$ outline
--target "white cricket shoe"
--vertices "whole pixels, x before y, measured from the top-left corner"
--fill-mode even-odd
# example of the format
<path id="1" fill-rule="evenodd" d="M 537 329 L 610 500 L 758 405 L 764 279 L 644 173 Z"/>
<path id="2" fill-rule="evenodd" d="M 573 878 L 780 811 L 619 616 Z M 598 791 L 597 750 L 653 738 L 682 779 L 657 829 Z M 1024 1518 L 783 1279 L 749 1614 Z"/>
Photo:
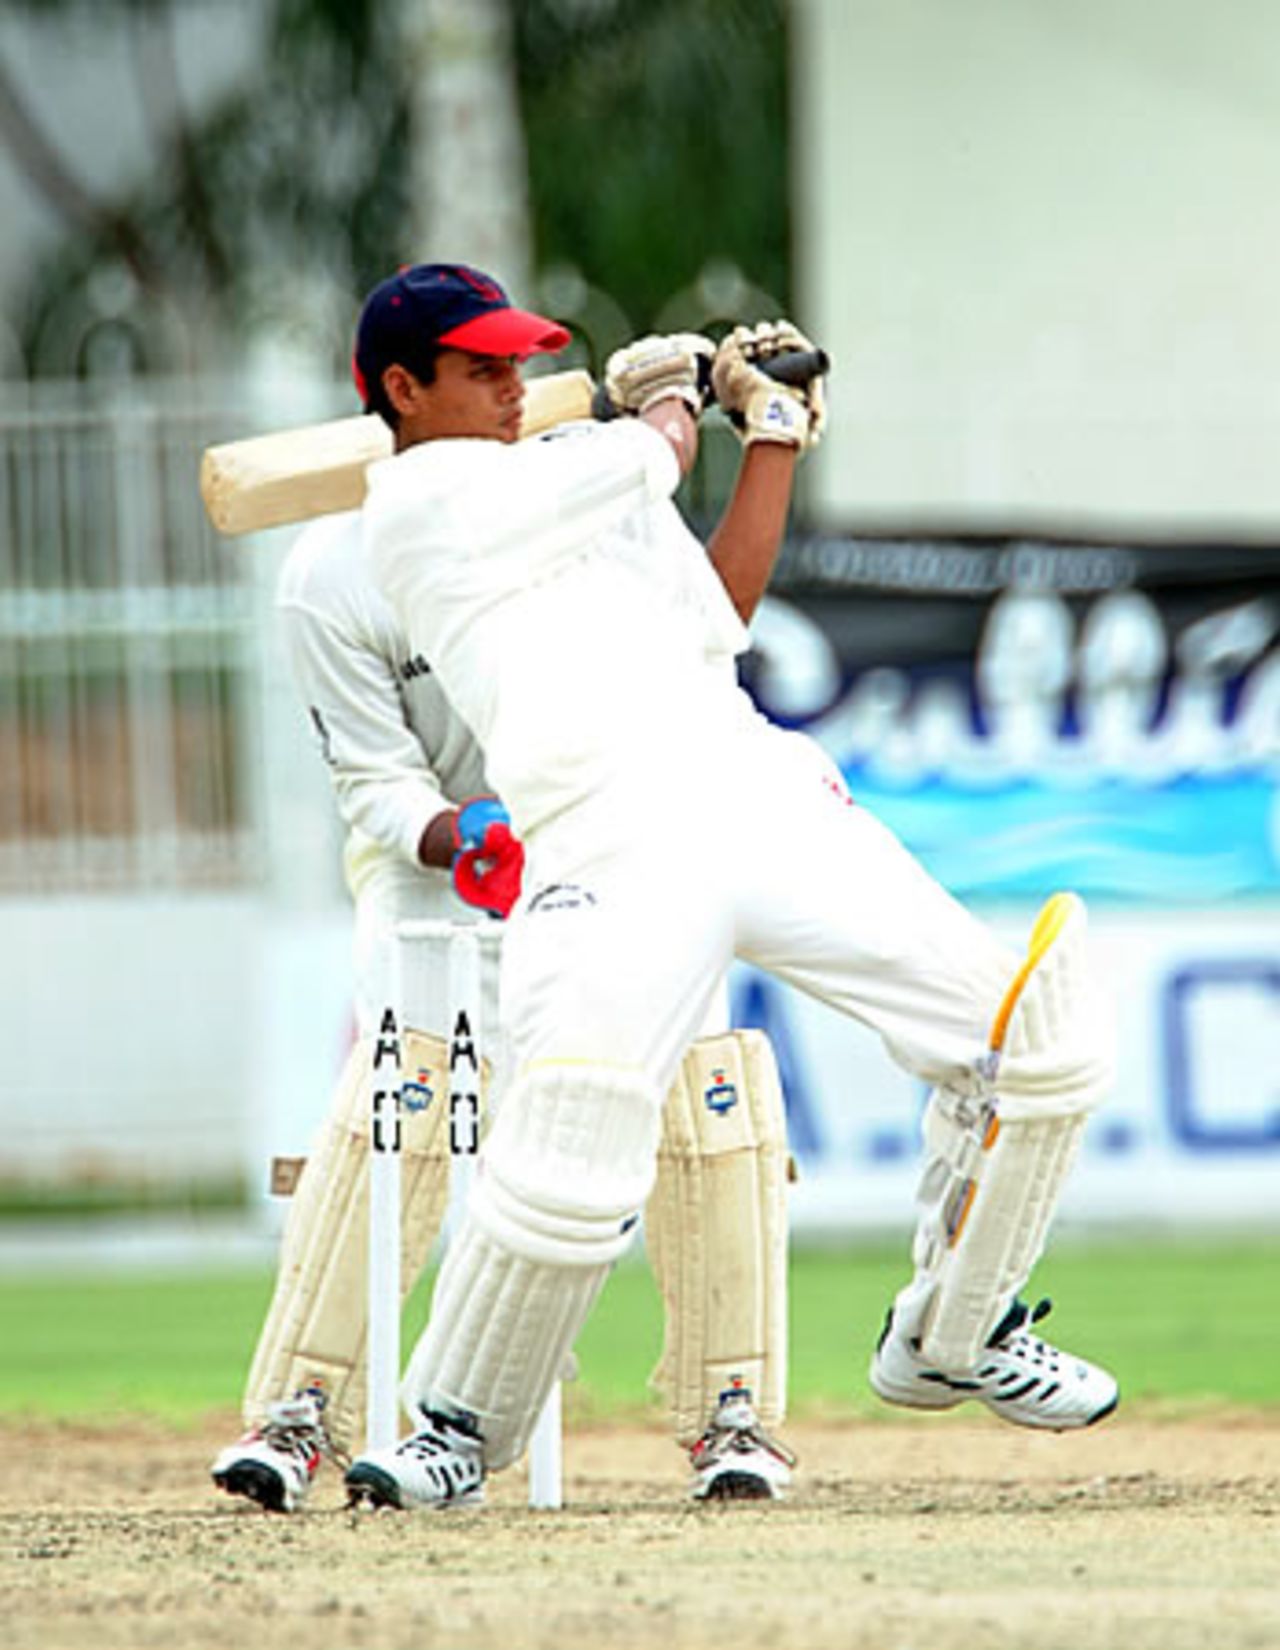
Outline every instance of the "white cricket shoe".
<path id="1" fill-rule="evenodd" d="M 293 1512 L 299 1508 L 307 1496 L 324 1454 L 332 1452 L 322 1421 L 324 1394 L 313 1387 L 269 1406 L 265 1421 L 219 1453 L 211 1467 L 214 1483 L 231 1494 L 246 1497 L 272 1512 Z"/>
<path id="2" fill-rule="evenodd" d="M 944 1372 L 921 1358 L 919 1340 L 891 1309 L 870 1368 L 870 1383 L 879 1396 L 891 1403 L 917 1409 L 944 1410 L 973 1398 L 1007 1421 L 1024 1426 L 1058 1431 L 1086 1427 L 1108 1416 L 1118 1405 L 1118 1386 L 1111 1374 L 1030 1334 L 1025 1326 L 1046 1316 L 1052 1303 L 1043 1299 L 1033 1310 L 1016 1300 L 988 1341 L 988 1353 L 972 1372 Z"/>
<path id="3" fill-rule="evenodd" d="M 483 1499 L 483 1442 L 470 1419 L 422 1411 L 423 1426 L 394 1446 L 367 1451 L 356 1458 L 345 1474 L 349 1505 L 411 1509 L 479 1504 Z"/>
<path id="4" fill-rule="evenodd" d="M 689 1452 L 694 1474 L 689 1492 L 694 1500 L 754 1500 L 782 1498 L 789 1485 L 796 1456 L 760 1427 L 748 1389 L 736 1382 L 720 1394 L 716 1409 L 705 1432 Z"/>

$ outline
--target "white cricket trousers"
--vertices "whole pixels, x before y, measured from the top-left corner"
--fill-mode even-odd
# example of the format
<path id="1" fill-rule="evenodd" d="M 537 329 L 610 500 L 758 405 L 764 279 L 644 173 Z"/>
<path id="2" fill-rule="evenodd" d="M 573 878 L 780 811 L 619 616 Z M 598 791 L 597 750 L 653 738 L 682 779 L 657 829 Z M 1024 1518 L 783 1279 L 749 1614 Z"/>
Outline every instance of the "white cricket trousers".
<path id="1" fill-rule="evenodd" d="M 709 754 L 695 791 L 649 784 L 643 816 L 608 798 L 594 799 L 531 834 L 524 897 L 509 922 L 500 990 L 515 1072 L 536 1060 L 639 1068 L 663 1092 L 706 1012 L 709 991 L 736 954 L 875 1029 L 896 1061 L 930 1085 L 969 1071 L 985 1049 L 994 1015 L 1021 959 L 934 880 L 884 825 L 850 800 L 831 763 L 812 741 L 755 719 L 732 730 L 724 762 Z M 1016 1086 L 1017 1072 L 1009 1069 L 1001 1079 Z"/>

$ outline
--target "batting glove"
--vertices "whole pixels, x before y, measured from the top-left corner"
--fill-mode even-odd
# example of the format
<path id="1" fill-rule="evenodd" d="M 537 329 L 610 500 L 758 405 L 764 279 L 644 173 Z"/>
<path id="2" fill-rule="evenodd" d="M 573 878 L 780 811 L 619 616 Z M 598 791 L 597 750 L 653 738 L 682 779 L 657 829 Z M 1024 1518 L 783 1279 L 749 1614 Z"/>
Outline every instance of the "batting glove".
<path id="1" fill-rule="evenodd" d="M 710 366 L 716 348 L 709 338 L 691 333 L 646 336 L 612 353 L 606 363 L 603 387 L 608 408 L 613 414 L 641 414 L 664 397 L 676 395 L 686 402 L 696 419 L 704 409 Z"/>
<path id="2" fill-rule="evenodd" d="M 780 320 L 735 328 L 720 342 L 712 366 L 712 383 L 716 399 L 729 417 L 745 446 L 755 441 L 772 441 L 807 451 L 817 445 L 825 426 L 825 399 L 821 375 L 816 375 L 804 386 L 784 385 L 769 377 L 761 367 L 775 357 L 814 349 L 813 343 L 790 322 Z"/>
<path id="3" fill-rule="evenodd" d="M 455 852 L 451 862 L 453 886 L 460 897 L 467 903 L 501 918 L 507 917 L 519 897 L 525 857 L 522 843 L 511 833 L 509 813 L 495 797 L 483 796 L 465 801 L 453 819 L 452 832 Z"/>

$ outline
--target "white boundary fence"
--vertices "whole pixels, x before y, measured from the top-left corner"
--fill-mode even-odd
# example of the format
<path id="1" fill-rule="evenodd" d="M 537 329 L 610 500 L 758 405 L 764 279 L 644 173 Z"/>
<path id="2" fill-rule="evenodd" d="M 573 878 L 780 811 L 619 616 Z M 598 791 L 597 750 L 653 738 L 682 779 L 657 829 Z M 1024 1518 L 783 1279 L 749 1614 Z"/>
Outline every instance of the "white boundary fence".
<path id="1" fill-rule="evenodd" d="M 251 586 L 242 557 L 206 524 L 195 483 L 199 452 L 217 431 L 246 423 L 247 411 L 198 397 L 190 384 L 158 384 L 105 394 L 86 384 L 37 383 L 21 387 L 0 384 L 0 761 L 7 780 L 0 790 L 0 890 L 225 887 L 251 879 L 257 862 L 253 800 L 247 766 L 252 661 L 256 648 Z"/>

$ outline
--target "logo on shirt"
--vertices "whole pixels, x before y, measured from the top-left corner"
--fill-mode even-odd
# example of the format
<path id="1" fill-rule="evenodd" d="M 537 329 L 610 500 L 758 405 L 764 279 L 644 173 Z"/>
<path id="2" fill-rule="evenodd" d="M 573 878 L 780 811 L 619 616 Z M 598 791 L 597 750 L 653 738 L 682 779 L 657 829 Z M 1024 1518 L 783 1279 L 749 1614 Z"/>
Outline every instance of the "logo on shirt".
<path id="1" fill-rule="evenodd" d="M 403 661 L 400 668 L 402 678 L 407 681 L 431 674 L 431 665 L 420 653 Z"/>
<path id="2" fill-rule="evenodd" d="M 530 900 L 527 908 L 528 912 L 579 909 L 597 904 L 595 896 L 587 889 L 579 885 L 556 883 L 540 889 Z"/>
<path id="3" fill-rule="evenodd" d="M 553 427 L 538 434 L 535 439 L 539 442 L 544 443 L 577 439 L 590 435 L 598 426 L 585 420 L 574 420 Z"/>

